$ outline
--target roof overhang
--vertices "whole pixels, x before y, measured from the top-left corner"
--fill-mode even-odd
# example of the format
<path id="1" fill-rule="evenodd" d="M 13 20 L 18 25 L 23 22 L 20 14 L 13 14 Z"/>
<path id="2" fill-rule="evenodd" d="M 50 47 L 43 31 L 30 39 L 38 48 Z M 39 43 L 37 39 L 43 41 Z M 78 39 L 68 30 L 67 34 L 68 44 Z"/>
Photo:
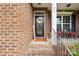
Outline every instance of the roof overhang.
<path id="1" fill-rule="evenodd" d="M 79 11 L 79 3 L 58 3 L 57 6 L 57 10 L 68 10 Z"/>
<path id="2" fill-rule="evenodd" d="M 57 6 L 57 12 L 58 10 L 57 14 L 78 14 L 79 16 L 79 3 L 58 3 Z"/>
<path id="3" fill-rule="evenodd" d="M 47 8 L 50 12 L 51 8 L 51 3 L 32 3 L 33 8 Z"/>

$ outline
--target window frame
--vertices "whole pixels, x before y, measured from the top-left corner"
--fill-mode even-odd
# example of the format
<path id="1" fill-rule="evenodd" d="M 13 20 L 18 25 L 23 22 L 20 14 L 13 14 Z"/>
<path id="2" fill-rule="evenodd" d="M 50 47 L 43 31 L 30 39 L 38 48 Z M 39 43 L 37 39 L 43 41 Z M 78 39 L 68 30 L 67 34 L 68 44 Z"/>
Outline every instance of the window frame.
<path id="1" fill-rule="evenodd" d="M 63 26 L 65 24 L 69 24 L 70 26 L 70 32 L 72 27 L 71 25 L 72 25 L 71 15 L 69 14 L 70 15 L 66 14 L 68 15 L 56 15 L 58 16 L 56 17 L 61 16 L 61 23 L 58 23 L 58 21 L 57 21 L 57 25 L 60 24 L 61 24 L 61 32 L 62 31 L 64 31 Z M 63 16 L 70 16 L 70 23 L 64 23 L 63 20 Z M 58 18 L 57 17 L 57 19 L 58 19 Z M 68 31 L 67 30 L 67 32 L 68 32 Z"/>

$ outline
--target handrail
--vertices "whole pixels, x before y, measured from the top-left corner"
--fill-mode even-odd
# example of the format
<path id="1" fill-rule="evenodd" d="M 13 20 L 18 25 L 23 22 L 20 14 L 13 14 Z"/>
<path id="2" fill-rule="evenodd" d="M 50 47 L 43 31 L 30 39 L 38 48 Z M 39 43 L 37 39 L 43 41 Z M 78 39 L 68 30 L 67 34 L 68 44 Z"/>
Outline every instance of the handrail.
<path id="1" fill-rule="evenodd" d="M 57 37 L 57 41 L 58 40 L 63 44 L 61 45 L 64 45 L 65 48 L 72 57 L 73 55 L 69 49 L 63 41 L 62 41 L 60 36 L 56 33 L 54 29 L 53 30 Z M 64 47 L 60 47 L 62 48 Z M 57 43 L 58 43 L 59 42 L 57 42 Z"/>

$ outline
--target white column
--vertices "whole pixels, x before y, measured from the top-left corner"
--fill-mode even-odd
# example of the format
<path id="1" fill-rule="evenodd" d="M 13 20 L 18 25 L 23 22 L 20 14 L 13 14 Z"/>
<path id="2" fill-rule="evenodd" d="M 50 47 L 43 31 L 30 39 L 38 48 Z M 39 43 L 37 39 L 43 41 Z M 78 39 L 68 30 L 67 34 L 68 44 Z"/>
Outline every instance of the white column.
<path id="1" fill-rule="evenodd" d="M 57 32 L 57 6 L 56 6 L 56 3 L 52 3 L 52 19 L 51 19 L 51 39 L 52 39 L 52 44 L 55 45 L 57 44 L 57 38 L 55 32 Z M 53 31 L 53 30 L 55 30 Z M 56 31 L 54 32 L 54 31 Z"/>

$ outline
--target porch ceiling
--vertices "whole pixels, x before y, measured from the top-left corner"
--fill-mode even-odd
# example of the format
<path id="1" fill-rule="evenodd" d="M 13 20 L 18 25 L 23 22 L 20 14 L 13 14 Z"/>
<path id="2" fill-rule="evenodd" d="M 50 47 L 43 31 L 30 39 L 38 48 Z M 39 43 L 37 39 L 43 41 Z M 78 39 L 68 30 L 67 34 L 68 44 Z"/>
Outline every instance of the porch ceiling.
<path id="1" fill-rule="evenodd" d="M 79 3 L 58 3 L 57 6 L 57 10 L 75 10 L 79 11 Z M 71 4 L 68 8 L 67 5 L 69 4 Z"/>
<path id="2" fill-rule="evenodd" d="M 38 7 L 42 7 L 43 8 L 44 7 L 49 9 L 47 10 L 51 10 L 51 4 L 49 3 L 32 3 L 33 7 L 36 7 L 34 8 Z"/>

